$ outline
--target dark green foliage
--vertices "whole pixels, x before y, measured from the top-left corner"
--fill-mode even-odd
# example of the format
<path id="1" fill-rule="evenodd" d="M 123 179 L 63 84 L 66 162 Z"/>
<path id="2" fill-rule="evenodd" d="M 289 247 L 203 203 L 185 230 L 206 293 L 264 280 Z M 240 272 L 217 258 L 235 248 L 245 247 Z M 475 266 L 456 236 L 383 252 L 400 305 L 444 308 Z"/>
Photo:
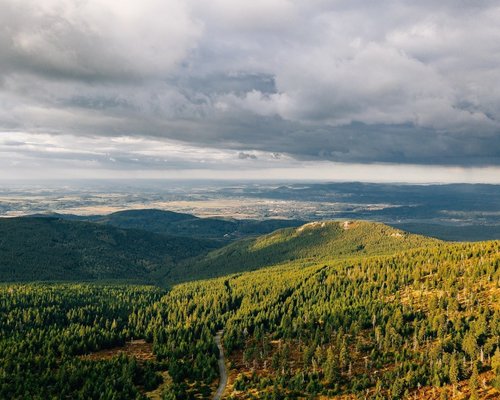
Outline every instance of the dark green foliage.
<path id="1" fill-rule="evenodd" d="M 161 380 L 150 363 L 140 364 L 134 359 L 119 355 L 111 360 L 93 361 L 81 359 L 77 355 L 121 345 L 132 335 L 140 335 L 143 331 L 139 324 L 130 324 L 129 315 L 137 310 L 141 310 L 160 298 L 163 293 L 158 289 L 147 287 L 121 286 L 120 287 L 79 285 L 19 285 L 0 287 L 0 399 L 44 399 L 48 398 L 105 399 L 143 399 L 138 387 L 149 388 L 157 387 Z"/>
<path id="2" fill-rule="evenodd" d="M 80 216 L 55 214 L 58 218 L 82 220 L 110 225 L 126 229 L 138 229 L 161 234 L 194 238 L 217 240 L 223 244 L 243 237 L 259 235 L 271 232 L 277 229 L 302 225 L 305 221 L 276 219 L 270 220 L 244 220 L 213 218 L 199 218 L 193 215 L 154 209 L 142 209 L 121 211 L 101 216 L 97 215 L 84 217 Z"/>
<path id="3" fill-rule="evenodd" d="M 81 280 L 104 280 L 117 279 L 121 280 L 146 281 L 159 272 L 164 273 L 186 259 L 200 255 L 215 247 L 214 243 L 210 241 L 166 236 L 143 231 L 119 229 L 114 227 L 85 222 L 60 220 L 55 218 L 0 218 L 0 281 Z"/>
<path id="4" fill-rule="evenodd" d="M 185 300 L 187 292 L 181 288 L 166 293 L 157 288 L 140 286 L 96 286 L 85 284 L 61 284 L 55 285 L 30 284 L 0 287 L 0 398 L 79 398 L 83 399 L 104 398 L 118 398 L 122 399 L 143 398 L 143 393 L 158 386 L 162 381 L 155 371 L 159 369 L 167 370 L 174 383 L 165 392 L 173 392 L 177 399 L 183 393 L 188 396 L 184 382 L 212 383 L 218 376 L 217 363 L 217 350 L 211 330 L 225 309 L 217 305 L 223 300 L 210 297 L 210 305 L 203 300 L 205 291 L 190 296 L 192 300 L 180 306 Z M 134 359 L 120 355 L 108 360 L 94 360 L 82 359 L 77 356 L 109 348 L 119 347 L 132 338 L 144 338 L 152 342 L 156 359 L 155 363 L 139 363 Z M 200 318 L 187 326 L 186 322 L 193 311 Z M 199 393 L 205 393 L 207 389 L 205 385 L 199 385 Z M 218 284 L 215 289 L 220 290 L 223 286 Z"/>

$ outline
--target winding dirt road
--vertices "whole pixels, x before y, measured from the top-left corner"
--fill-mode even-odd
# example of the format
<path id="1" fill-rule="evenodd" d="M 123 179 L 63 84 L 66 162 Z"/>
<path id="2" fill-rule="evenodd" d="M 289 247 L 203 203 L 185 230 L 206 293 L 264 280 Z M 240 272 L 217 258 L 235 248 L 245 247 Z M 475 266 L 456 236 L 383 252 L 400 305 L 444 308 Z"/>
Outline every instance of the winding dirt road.
<path id="1" fill-rule="evenodd" d="M 218 388 L 216 392 L 213 397 L 213 400 L 220 400 L 225 389 L 227 384 L 228 378 L 225 362 L 224 352 L 222 346 L 221 339 L 223 332 L 222 330 L 217 332 L 216 336 L 214 338 L 216 344 L 219 350 L 219 356 L 218 363 L 220 375 L 220 379 Z"/>

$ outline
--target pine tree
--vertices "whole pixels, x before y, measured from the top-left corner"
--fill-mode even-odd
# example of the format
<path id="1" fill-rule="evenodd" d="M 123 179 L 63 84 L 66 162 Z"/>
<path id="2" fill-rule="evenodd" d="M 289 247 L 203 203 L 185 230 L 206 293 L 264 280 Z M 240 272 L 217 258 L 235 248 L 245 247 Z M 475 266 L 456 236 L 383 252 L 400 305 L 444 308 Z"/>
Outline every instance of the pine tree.
<path id="1" fill-rule="evenodd" d="M 471 376 L 469 380 L 469 389 L 471 393 L 470 398 L 470 400 L 479 400 L 479 395 L 478 391 L 479 383 L 479 376 L 477 367 L 476 363 L 474 363 L 472 368 L 472 372 Z"/>
<path id="2" fill-rule="evenodd" d="M 455 396 L 456 387 L 459 380 L 459 372 L 460 374 L 457 357 L 455 353 L 451 357 L 450 361 L 449 374 L 449 379 L 453 387 L 453 396 Z"/>
<path id="3" fill-rule="evenodd" d="M 496 388 L 500 389 L 500 347 L 497 347 L 497 348 L 491 360 L 491 366 L 494 373 L 495 373 L 494 384 Z"/>
<path id="4" fill-rule="evenodd" d="M 326 359 L 323 365 L 324 375 L 328 385 L 331 387 L 335 384 L 339 377 L 339 373 L 333 350 L 330 346 L 327 350 Z"/>

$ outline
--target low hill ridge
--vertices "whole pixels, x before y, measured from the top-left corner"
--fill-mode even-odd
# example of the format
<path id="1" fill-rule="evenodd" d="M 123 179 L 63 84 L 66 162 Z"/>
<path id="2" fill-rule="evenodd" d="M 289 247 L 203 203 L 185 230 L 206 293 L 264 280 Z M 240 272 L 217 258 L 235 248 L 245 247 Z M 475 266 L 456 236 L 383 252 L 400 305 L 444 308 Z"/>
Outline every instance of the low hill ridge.
<path id="1" fill-rule="evenodd" d="M 240 220 L 214 217 L 202 218 L 189 214 L 157 209 L 135 209 L 119 211 L 105 215 L 97 215 L 81 216 L 70 214 L 60 214 L 54 213 L 33 215 L 33 217 L 54 217 L 67 220 L 75 220 L 99 223 L 126 229 L 138 229 L 160 234 L 202 239 L 219 240 L 221 246 L 232 241 L 251 236 L 255 236 L 271 232 L 279 228 L 300 226 L 305 221 L 280 219 L 259 220 L 245 219 Z"/>
<path id="2" fill-rule="evenodd" d="M 255 238 L 245 239 L 213 251 L 192 267 L 199 275 L 214 276 L 223 271 L 227 273 L 249 270 L 296 260 L 311 261 L 332 260 L 345 257 L 379 255 L 395 253 L 399 251 L 427 246 L 434 246 L 440 244 L 439 240 L 409 233 L 381 223 L 355 220 L 357 221 L 321 221 L 308 223 L 296 228 L 287 228 L 278 230 L 272 233 Z"/>

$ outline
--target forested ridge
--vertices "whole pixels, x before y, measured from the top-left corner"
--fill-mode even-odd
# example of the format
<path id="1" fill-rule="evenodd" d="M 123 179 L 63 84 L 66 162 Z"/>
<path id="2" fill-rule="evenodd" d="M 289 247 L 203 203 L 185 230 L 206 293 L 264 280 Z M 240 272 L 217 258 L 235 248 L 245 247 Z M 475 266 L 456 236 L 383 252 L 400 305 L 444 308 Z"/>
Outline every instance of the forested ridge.
<path id="1" fill-rule="evenodd" d="M 228 273 L 252 270 L 267 266 L 280 264 L 298 260 L 314 262 L 335 260 L 341 258 L 356 256 L 367 256 L 381 254 L 389 254 L 406 249 L 438 245 L 439 240 L 408 233 L 388 226 L 384 224 L 364 221 L 323 221 L 309 223 L 296 228 L 284 228 L 266 235 L 241 240 L 224 247 L 212 251 L 189 267 L 189 272 L 196 276 L 207 277 L 220 275 L 220 270 Z"/>
<path id="2" fill-rule="evenodd" d="M 212 338 L 218 330 L 224 329 L 223 341 L 228 359 L 230 377 L 224 398 L 251 399 L 333 398 L 338 397 L 391 399 L 414 398 L 498 398 L 500 383 L 500 241 L 449 244 L 423 241 L 424 245 L 402 251 L 391 249 L 328 258 L 309 256 L 286 261 L 277 266 L 209 280 L 178 284 L 167 290 L 148 286 L 80 284 L 6 284 L 0 287 L 0 398 L 151 398 L 159 392 L 164 399 L 210 398 L 217 383 L 217 348 Z M 119 348 L 132 339 L 144 339 L 152 344 L 152 359 L 144 360 L 123 353 L 107 359 L 81 357 L 105 348 Z"/>
<path id="3" fill-rule="evenodd" d="M 160 282 L 166 284 L 209 276 L 220 276 L 234 271 L 230 268 L 224 270 L 214 266 L 209 274 L 192 268 L 194 258 L 203 258 L 209 251 L 242 237 L 266 233 L 285 226 L 296 226 L 302 222 L 291 220 L 227 220 L 207 218 L 198 218 L 192 215 L 158 210 L 129 210 L 102 216 L 86 216 L 51 214 L 41 214 L 28 217 L 0 218 L 0 281 L 116 281 L 136 283 Z"/>
<path id="4" fill-rule="evenodd" d="M 157 216 L 160 221 L 167 220 L 175 222 L 187 221 L 191 224 L 193 216 L 156 210 L 138 210 L 113 214 L 105 218 L 117 219 L 123 227 L 118 227 L 102 222 L 93 222 L 62 218 L 44 216 L 0 219 L 0 281 L 115 281 L 169 285 L 183 281 L 222 276 L 232 273 L 246 271 L 300 259 L 315 262 L 359 255 L 387 254 L 399 250 L 437 244 L 437 240 L 407 233 L 383 224 L 359 221 L 351 222 L 315 222 L 296 227 L 279 229 L 270 234 L 239 240 L 227 245 L 225 240 L 212 240 L 196 237 L 176 236 L 136 229 Z M 249 235 L 256 229 L 268 230 L 275 226 L 282 226 L 284 221 L 259 221 L 256 227 L 252 221 L 239 225 L 240 233 L 246 229 Z M 198 218 L 208 230 L 213 229 L 211 235 L 221 237 L 220 224 L 233 222 Z"/>
<path id="5" fill-rule="evenodd" d="M 119 211 L 105 215 L 96 215 L 84 216 L 52 213 L 34 215 L 43 218 L 49 216 L 57 219 L 84 221 L 113 226 L 124 229 L 136 229 L 161 234 L 191 238 L 217 240 L 223 244 L 251 235 L 259 235 L 268 233 L 281 228 L 303 225 L 304 221 L 283 219 L 272 219 L 260 220 L 208 217 L 202 218 L 189 214 L 156 209 L 138 209 Z"/>
<path id="6" fill-rule="evenodd" d="M 141 282 L 150 281 L 158 275 L 162 275 L 171 268 L 175 268 L 185 260 L 202 255 L 218 246 L 216 242 L 210 240 L 162 235 L 134 229 L 124 229 L 95 223 L 65 220 L 50 217 L 38 218 L 4 218 L 0 219 L 0 281 L 32 281 L 55 280 L 71 281 L 88 280 L 117 280 Z"/>

